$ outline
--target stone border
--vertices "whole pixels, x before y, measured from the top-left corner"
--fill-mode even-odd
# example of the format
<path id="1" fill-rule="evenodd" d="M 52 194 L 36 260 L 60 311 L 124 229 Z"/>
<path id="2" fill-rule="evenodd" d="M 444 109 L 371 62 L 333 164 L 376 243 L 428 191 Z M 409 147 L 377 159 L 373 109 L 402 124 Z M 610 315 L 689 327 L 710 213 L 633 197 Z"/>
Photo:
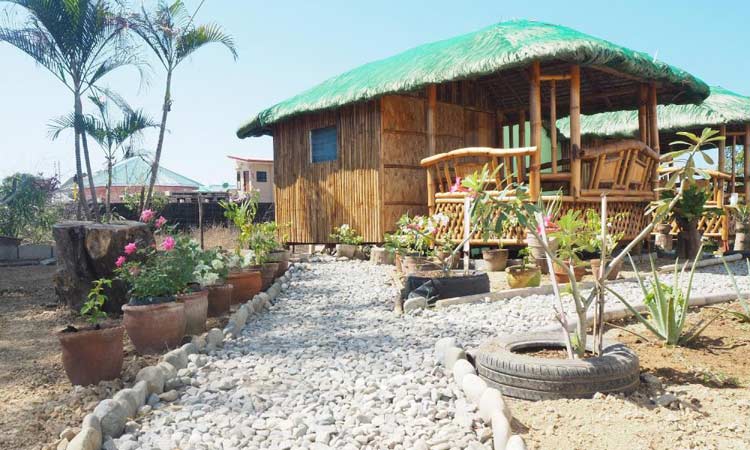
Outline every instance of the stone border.
<path id="1" fill-rule="evenodd" d="M 99 450 L 108 437 L 113 439 L 122 435 L 129 419 L 134 418 L 151 410 L 148 401 L 151 396 L 157 396 L 162 401 L 175 401 L 179 395 L 173 390 L 185 384 L 183 370 L 187 368 L 189 362 L 200 362 L 200 355 L 214 351 L 239 335 L 250 317 L 256 315 L 269 308 L 275 298 L 289 287 L 288 283 L 302 267 L 292 263 L 286 273 L 277 279 L 267 290 L 256 295 L 230 315 L 228 323 L 223 330 L 214 328 L 199 336 L 193 336 L 192 341 L 164 354 L 156 365 L 144 367 L 137 373 L 134 386 L 119 390 L 112 398 L 100 401 L 93 412 L 84 417 L 81 427 L 81 431 L 76 434 L 68 433 L 58 445 L 57 449 L 76 450 Z M 207 363 L 204 355 L 200 368 Z"/>
<path id="2" fill-rule="evenodd" d="M 513 435 L 511 427 L 512 415 L 507 403 L 499 390 L 487 386 L 486 382 L 478 376 L 475 368 L 467 359 L 465 350 L 456 345 L 455 339 L 451 337 L 438 339 L 435 344 L 435 357 L 437 362 L 444 366 L 446 370 L 452 372 L 455 383 L 464 393 L 467 399 L 477 407 L 480 418 L 486 423 L 491 425 L 493 445 L 494 450 L 526 450 L 525 442 L 520 435 Z"/>

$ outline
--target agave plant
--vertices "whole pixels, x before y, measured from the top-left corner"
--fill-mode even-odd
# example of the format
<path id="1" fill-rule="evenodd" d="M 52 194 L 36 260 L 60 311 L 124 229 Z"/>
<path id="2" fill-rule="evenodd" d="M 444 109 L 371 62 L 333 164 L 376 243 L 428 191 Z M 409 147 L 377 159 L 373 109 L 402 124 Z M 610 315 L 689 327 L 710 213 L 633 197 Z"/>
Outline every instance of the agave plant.
<path id="1" fill-rule="evenodd" d="M 629 254 L 628 255 L 639 285 L 644 295 L 644 303 L 648 312 L 647 317 L 640 313 L 621 295 L 607 286 L 606 289 L 621 301 L 645 327 L 667 346 L 683 346 L 688 344 L 696 338 L 712 323 L 723 314 L 723 310 L 708 320 L 701 320 L 685 332 L 685 328 L 694 275 L 699 256 L 694 259 L 691 268 L 686 289 L 683 289 L 682 281 L 687 264 L 679 270 L 679 261 L 676 262 L 671 286 L 660 281 L 653 259 L 650 257 L 652 279 L 649 286 L 645 285 L 643 278 Z"/>

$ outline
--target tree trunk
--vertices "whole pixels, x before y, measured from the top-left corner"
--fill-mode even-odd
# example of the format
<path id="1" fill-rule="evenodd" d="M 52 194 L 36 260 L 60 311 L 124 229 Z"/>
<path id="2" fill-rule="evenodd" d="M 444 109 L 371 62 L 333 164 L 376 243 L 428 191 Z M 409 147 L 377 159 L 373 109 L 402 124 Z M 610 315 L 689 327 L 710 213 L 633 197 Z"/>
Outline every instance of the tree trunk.
<path id="1" fill-rule="evenodd" d="M 152 198 L 153 190 L 157 178 L 164 139 L 168 114 L 171 109 L 171 89 L 172 71 L 170 68 L 167 72 L 166 84 L 160 130 L 155 154 L 151 169 L 151 175 L 147 193 L 142 210 L 150 207 Z"/>
<path id="2" fill-rule="evenodd" d="M 82 127 L 82 106 L 80 100 L 80 94 L 76 91 L 74 94 L 74 139 L 75 151 L 76 173 L 76 180 L 78 188 L 79 211 L 78 215 L 80 219 L 80 209 L 83 210 L 84 216 L 87 220 L 90 218 L 90 214 L 86 200 L 85 189 L 83 178 L 80 143 L 80 136 L 79 132 Z"/>
<path id="3" fill-rule="evenodd" d="M 88 150 L 87 139 L 86 133 L 84 129 L 81 129 L 81 137 L 83 148 L 85 161 L 88 174 L 87 174 L 92 201 L 92 205 L 93 215 L 94 220 L 98 222 L 100 219 L 100 214 L 96 192 L 96 188 L 94 184 L 89 152 Z"/>
<path id="4" fill-rule="evenodd" d="M 106 191 L 106 196 L 105 205 L 107 217 L 107 221 L 111 222 L 112 218 L 111 207 L 111 197 L 112 175 L 112 158 L 107 157 L 107 167 L 108 175 Z"/>
<path id="5" fill-rule="evenodd" d="M 697 227 L 698 223 L 697 219 L 689 221 L 680 218 L 676 218 L 680 229 L 677 236 L 677 257 L 684 259 L 693 259 L 697 256 L 701 243 L 701 236 Z"/>

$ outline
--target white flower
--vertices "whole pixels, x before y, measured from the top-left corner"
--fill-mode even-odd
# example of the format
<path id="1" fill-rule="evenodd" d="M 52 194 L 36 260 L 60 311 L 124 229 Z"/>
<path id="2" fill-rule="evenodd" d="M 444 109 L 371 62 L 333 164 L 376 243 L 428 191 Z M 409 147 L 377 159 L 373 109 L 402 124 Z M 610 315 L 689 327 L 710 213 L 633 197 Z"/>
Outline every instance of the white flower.
<path id="1" fill-rule="evenodd" d="M 218 271 L 218 270 L 222 270 L 224 267 L 224 263 L 218 258 L 211 261 L 211 264 L 213 268 L 214 269 Z"/>

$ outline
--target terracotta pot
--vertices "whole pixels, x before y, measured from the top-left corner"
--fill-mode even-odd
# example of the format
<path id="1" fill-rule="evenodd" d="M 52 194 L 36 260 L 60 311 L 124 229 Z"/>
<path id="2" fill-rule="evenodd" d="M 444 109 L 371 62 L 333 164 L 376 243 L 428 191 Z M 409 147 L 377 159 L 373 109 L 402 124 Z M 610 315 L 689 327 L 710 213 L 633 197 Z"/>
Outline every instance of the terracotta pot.
<path id="1" fill-rule="evenodd" d="M 569 283 L 570 281 L 569 277 L 565 268 L 561 267 L 555 262 L 553 266 L 554 270 L 554 276 L 558 283 Z M 583 265 L 573 266 L 574 277 L 577 282 L 581 281 L 587 269 Z"/>
<path id="2" fill-rule="evenodd" d="M 341 257 L 353 258 L 355 256 L 358 246 L 349 244 L 336 244 L 336 256 Z"/>
<path id="3" fill-rule="evenodd" d="M 506 277 L 508 285 L 512 289 L 527 287 L 536 287 L 540 285 L 541 279 L 541 271 L 537 267 L 517 265 L 519 266 L 511 266 L 506 269 Z"/>
<path id="4" fill-rule="evenodd" d="M 208 304 L 208 290 L 203 289 L 199 291 L 183 294 L 176 296 L 177 302 L 183 303 L 185 307 L 186 326 L 185 335 L 198 335 L 204 332 L 207 318 Z"/>
<path id="5" fill-rule="evenodd" d="M 84 386 L 98 383 L 104 380 L 112 380 L 120 377 L 123 364 L 123 345 L 124 327 L 119 325 L 92 329 L 83 329 L 76 332 L 63 331 L 56 333 L 62 349 L 62 361 L 66 374 L 73 385 L 80 385 Z"/>
<path id="6" fill-rule="evenodd" d="M 601 259 L 591 259 L 589 262 L 591 266 L 592 275 L 596 278 L 597 277 L 600 269 L 600 265 Z M 612 269 L 607 278 L 609 280 L 613 280 L 617 279 L 617 278 L 624 262 L 621 261 Z"/>
<path id="7" fill-rule="evenodd" d="M 268 262 L 274 262 L 278 263 L 278 268 L 275 275 L 276 278 L 281 277 L 286 271 L 288 269 L 289 253 L 286 249 L 269 253 L 268 258 Z"/>
<path id="8" fill-rule="evenodd" d="M 440 266 L 430 259 L 431 258 L 420 256 L 405 256 L 402 262 L 402 266 L 404 274 L 409 275 L 418 272 L 425 271 L 440 270 Z"/>
<path id="9" fill-rule="evenodd" d="M 229 313 L 232 302 L 232 296 L 234 288 L 232 284 L 228 283 L 224 284 L 208 286 L 208 308 L 207 313 L 208 317 L 219 317 L 228 313 Z"/>
<path id="10" fill-rule="evenodd" d="M 270 287 L 274 280 L 276 272 L 278 268 L 278 263 L 272 262 L 267 262 L 262 265 L 261 273 L 262 283 L 262 290 L 266 290 Z"/>
<path id="11" fill-rule="evenodd" d="M 492 249 L 488 250 L 482 250 L 483 259 L 487 264 L 487 271 L 501 271 L 505 270 L 507 264 L 508 256 L 508 250 L 504 249 Z"/>
<path id="12" fill-rule="evenodd" d="M 227 282 L 233 285 L 232 296 L 232 304 L 238 304 L 247 302 L 260 292 L 262 286 L 262 282 L 260 270 L 244 270 L 237 272 L 230 272 L 227 277 Z"/>
<path id="13" fill-rule="evenodd" d="M 138 353 L 143 354 L 149 354 L 160 353 L 165 350 L 179 346 L 185 333 L 186 326 L 185 305 L 175 301 L 150 305 L 124 305 L 122 309 L 124 313 L 123 322 L 126 330 Z"/>

